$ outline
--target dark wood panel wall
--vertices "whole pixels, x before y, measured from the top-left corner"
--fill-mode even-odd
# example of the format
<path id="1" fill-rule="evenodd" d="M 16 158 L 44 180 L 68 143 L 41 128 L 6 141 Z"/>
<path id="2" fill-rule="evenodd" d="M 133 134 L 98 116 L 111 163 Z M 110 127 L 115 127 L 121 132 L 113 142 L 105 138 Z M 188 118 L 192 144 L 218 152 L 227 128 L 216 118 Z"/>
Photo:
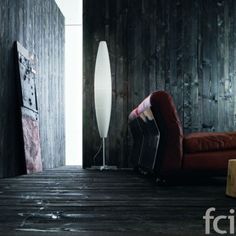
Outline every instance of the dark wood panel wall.
<path id="1" fill-rule="evenodd" d="M 84 82 L 84 146 L 84 165 L 89 167 L 93 162 L 93 157 L 99 147 L 100 141 L 97 129 L 94 107 L 93 86 L 93 77 L 97 46 L 100 40 L 107 40 L 110 53 L 113 89 L 113 97 L 111 123 L 109 132 L 108 147 L 109 164 L 116 164 L 121 167 L 129 166 L 128 156 L 132 140 L 127 124 L 129 112 L 150 93 L 156 90 L 165 90 L 171 93 L 175 102 L 186 133 L 194 131 L 230 131 L 236 129 L 236 1 L 232 0 L 102 0 L 95 1 L 91 0 L 84 0 Z"/>
<path id="2" fill-rule="evenodd" d="M 37 59 L 37 81 L 40 122 L 40 133 L 43 165 L 44 169 L 63 165 L 65 161 L 64 106 L 64 18 L 57 6 L 54 0 L 1 0 L 0 7 L 0 177 L 12 176 L 22 173 L 24 165 L 21 154 L 19 131 L 19 121 L 17 115 L 16 70 L 15 52 L 13 45 L 14 41 L 18 40 L 21 44 L 36 55 Z"/>

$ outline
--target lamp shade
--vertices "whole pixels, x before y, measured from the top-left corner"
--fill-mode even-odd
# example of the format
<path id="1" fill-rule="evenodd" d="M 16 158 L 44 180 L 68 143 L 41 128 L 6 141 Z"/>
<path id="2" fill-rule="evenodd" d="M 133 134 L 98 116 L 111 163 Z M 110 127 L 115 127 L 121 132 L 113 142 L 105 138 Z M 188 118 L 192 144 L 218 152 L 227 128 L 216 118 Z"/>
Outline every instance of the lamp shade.
<path id="1" fill-rule="evenodd" d="M 99 133 L 101 138 L 106 138 L 108 132 L 110 120 L 111 113 L 112 95 L 112 88 L 111 73 L 109 55 L 107 45 L 105 41 L 101 41 L 99 44 L 96 61 L 95 67 L 94 84 L 94 89 L 95 109 L 97 122 Z"/>

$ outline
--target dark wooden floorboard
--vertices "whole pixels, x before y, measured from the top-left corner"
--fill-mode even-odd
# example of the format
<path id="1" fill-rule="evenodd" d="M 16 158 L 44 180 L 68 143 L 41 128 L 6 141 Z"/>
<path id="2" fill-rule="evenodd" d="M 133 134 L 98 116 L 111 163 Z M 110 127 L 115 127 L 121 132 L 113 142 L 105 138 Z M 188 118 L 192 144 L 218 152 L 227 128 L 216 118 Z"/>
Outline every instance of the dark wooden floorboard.
<path id="1" fill-rule="evenodd" d="M 216 207 L 218 214 L 229 214 L 229 209 L 235 207 L 236 200 L 225 197 L 225 180 L 219 179 L 192 185 L 187 184 L 167 186 L 157 186 L 152 180 L 139 176 L 131 171 L 111 171 L 103 172 L 88 170 L 83 170 L 78 167 L 61 167 L 53 170 L 47 170 L 41 173 L 10 178 L 0 180 L 0 234 L 5 236 L 12 235 L 81 235 L 142 235 L 146 234 L 151 235 L 204 235 L 204 222 L 202 218 L 207 208 Z M 227 222 L 224 222 L 223 227 L 227 227 Z"/>

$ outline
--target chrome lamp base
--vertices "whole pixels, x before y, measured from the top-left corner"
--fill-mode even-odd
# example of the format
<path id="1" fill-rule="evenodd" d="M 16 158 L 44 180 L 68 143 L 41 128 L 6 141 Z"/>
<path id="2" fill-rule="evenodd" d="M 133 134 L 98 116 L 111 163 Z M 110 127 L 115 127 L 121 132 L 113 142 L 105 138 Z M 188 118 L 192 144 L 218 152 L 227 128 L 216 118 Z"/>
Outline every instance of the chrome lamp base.
<path id="1" fill-rule="evenodd" d="M 96 170 L 101 170 L 99 171 L 108 170 L 117 170 L 117 167 L 116 166 L 112 166 L 106 165 L 105 150 L 105 138 L 102 138 L 103 144 L 103 165 L 101 166 L 93 166 L 89 169 Z"/>
<path id="2" fill-rule="evenodd" d="M 112 166 L 104 165 L 102 166 L 93 166 L 89 169 L 94 170 L 98 170 L 102 171 L 111 170 L 117 170 L 118 169 L 117 166 Z"/>

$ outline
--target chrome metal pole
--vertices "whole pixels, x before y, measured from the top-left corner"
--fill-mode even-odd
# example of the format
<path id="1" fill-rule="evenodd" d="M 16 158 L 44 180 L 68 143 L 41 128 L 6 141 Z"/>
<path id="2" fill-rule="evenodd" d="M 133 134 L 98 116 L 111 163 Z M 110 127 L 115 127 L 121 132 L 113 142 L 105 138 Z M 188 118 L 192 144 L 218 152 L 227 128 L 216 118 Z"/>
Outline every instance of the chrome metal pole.
<path id="1" fill-rule="evenodd" d="M 105 138 L 103 138 L 103 166 L 104 168 L 106 164 L 105 155 Z"/>
<path id="2" fill-rule="evenodd" d="M 99 168 L 101 171 L 106 170 L 115 170 L 118 168 L 115 166 L 110 166 L 106 165 L 106 152 L 104 151 L 106 151 L 105 147 L 106 149 L 105 142 L 105 138 L 102 138 L 103 153 L 103 162 L 102 166 L 99 167 Z"/>

